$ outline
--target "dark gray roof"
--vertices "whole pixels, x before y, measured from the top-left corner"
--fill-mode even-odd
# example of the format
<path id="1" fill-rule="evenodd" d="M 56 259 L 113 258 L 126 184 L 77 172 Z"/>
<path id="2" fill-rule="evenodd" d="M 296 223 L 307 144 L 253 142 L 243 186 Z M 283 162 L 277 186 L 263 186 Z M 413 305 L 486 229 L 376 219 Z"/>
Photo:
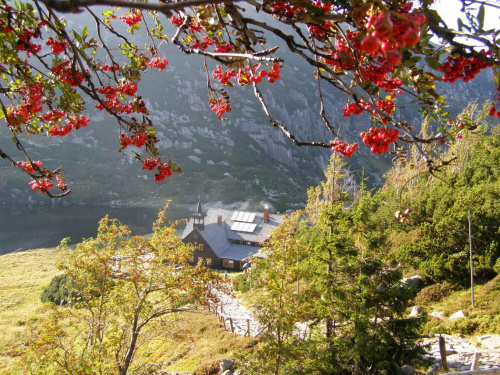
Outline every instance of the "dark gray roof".
<path id="1" fill-rule="evenodd" d="M 264 222 L 264 212 L 255 212 L 255 217 L 253 221 L 256 226 L 255 230 L 251 233 L 234 231 L 230 229 L 235 221 L 231 220 L 234 210 L 227 210 L 223 209 L 209 208 L 204 219 L 204 230 L 198 232 L 215 252 L 219 258 L 240 259 L 247 257 L 250 252 L 254 254 L 258 252 L 259 247 L 239 245 L 232 245 L 229 240 L 231 239 L 251 242 L 262 243 L 270 236 L 271 232 L 279 226 L 283 221 L 282 215 L 276 214 L 270 214 L 268 223 Z M 181 236 L 181 240 L 193 231 L 193 218 L 188 223 Z M 247 255 L 240 257 L 229 257 L 224 254 L 243 254 L 248 247 Z M 218 216 L 222 216 L 222 226 L 218 225 Z M 233 246 L 239 246 L 245 249 L 236 249 L 230 250 Z"/>
<path id="2" fill-rule="evenodd" d="M 249 257 L 252 253 L 254 255 L 258 253 L 261 247 L 232 244 L 227 249 L 220 257 L 221 258 L 231 259 L 238 260 L 242 260 Z"/>

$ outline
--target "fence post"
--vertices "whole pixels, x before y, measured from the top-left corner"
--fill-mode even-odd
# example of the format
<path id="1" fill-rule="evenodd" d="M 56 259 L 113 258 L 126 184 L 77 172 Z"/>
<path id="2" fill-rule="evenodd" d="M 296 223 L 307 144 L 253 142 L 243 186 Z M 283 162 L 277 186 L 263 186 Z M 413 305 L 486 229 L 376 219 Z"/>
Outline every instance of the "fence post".
<path id="1" fill-rule="evenodd" d="M 231 330 L 232 333 L 234 333 L 233 319 L 231 318 L 229 318 Z"/>
<path id="2" fill-rule="evenodd" d="M 446 354 L 446 348 L 445 339 L 443 336 L 439 336 L 439 347 L 441 359 L 441 366 L 444 371 L 449 371 L 447 363 Z"/>
<path id="3" fill-rule="evenodd" d="M 247 333 L 246 332 L 245 336 L 248 335 L 250 338 L 250 319 L 247 319 Z"/>
<path id="4" fill-rule="evenodd" d="M 481 358 L 481 353 L 476 351 L 473 356 L 471 367 L 470 371 L 476 371 L 478 367 L 480 356 Z"/>

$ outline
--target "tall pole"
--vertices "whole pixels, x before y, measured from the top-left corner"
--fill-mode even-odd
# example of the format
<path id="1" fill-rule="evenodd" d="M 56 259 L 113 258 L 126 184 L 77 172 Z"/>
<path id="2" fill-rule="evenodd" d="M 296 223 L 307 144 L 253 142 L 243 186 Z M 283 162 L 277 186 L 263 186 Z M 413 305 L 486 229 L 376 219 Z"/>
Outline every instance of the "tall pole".
<path id="1" fill-rule="evenodd" d="M 470 260 L 471 280 L 471 297 L 472 307 L 474 307 L 474 284 L 473 263 L 473 252 L 472 241 L 471 220 L 471 214 L 469 209 L 468 211 L 469 229 L 469 233 L 470 253 Z"/>
<path id="2" fill-rule="evenodd" d="M 299 275 L 300 271 L 299 264 L 299 248 L 297 245 L 297 295 L 299 295 Z"/>

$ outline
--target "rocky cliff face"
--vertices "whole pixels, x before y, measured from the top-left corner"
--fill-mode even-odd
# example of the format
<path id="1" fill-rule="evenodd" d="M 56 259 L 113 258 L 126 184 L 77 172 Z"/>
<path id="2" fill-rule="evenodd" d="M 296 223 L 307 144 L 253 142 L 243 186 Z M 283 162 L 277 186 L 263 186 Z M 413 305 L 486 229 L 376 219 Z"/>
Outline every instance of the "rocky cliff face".
<path id="1" fill-rule="evenodd" d="M 22 139 L 35 158 L 41 159 L 50 168 L 55 168 L 62 164 L 67 172 L 67 179 L 74 191 L 64 201 L 70 203 L 80 202 L 131 204 L 151 204 L 171 198 L 178 204 L 194 202 L 200 194 L 205 201 L 221 201 L 228 202 L 251 199 L 256 202 L 265 201 L 271 203 L 280 211 L 305 204 L 307 188 L 320 182 L 331 152 L 325 149 L 296 147 L 277 129 L 272 127 L 250 87 L 228 88 L 234 110 L 226 115 L 227 121 L 219 122 L 207 103 L 206 73 L 201 59 L 197 56 L 185 56 L 172 47 L 167 71 L 149 73 L 140 84 L 140 93 L 146 101 L 160 138 L 159 147 L 163 156 L 169 157 L 183 169 L 183 174 L 174 176 L 162 183 L 152 182 L 153 174 L 142 169 L 131 148 L 117 154 L 119 131 L 113 120 L 98 111 L 89 102 L 86 114 L 92 121 L 89 127 L 62 138 L 31 137 Z M 286 125 L 301 141 L 322 140 L 327 143 L 332 138 L 327 133 L 320 117 L 317 88 L 311 68 L 297 57 L 283 51 L 286 63 L 281 78 L 275 84 L 263 83 L 261 89 L 274 117 Z M 327 114 L 335 116 L 333 125 L 344 138 L 352 142 L 359 141 L 359 132 L 369 127 L 369 119 L 363 116 L 347 118 L 341 116 L 346 97 L 328 87 L 323 87 Z M 13 202 L 29 199 L 48 201 L 38 193 L 31 193 L 25 175 L 1 162 L 0 201 Z M 460 82 L 445 88 L 456 113 L 461 107 L 478 98 L 482 102 L 494 91 L 486 73 L 470 86 Z M 389 167 L 389 159 L 371 155 L 366 147 L 360 146 L 357 156 L 349 160 L 352 170 L 360 172 L 363 168 L 371 186 L 382 184 L 381 174 Z M 398 115 L 418 128 L 421 120 L 417 112 L 410 108 L 398 108 Z M 0 130 L 0 146 L 17 156 L 7 131 L 3 126 Z"/>

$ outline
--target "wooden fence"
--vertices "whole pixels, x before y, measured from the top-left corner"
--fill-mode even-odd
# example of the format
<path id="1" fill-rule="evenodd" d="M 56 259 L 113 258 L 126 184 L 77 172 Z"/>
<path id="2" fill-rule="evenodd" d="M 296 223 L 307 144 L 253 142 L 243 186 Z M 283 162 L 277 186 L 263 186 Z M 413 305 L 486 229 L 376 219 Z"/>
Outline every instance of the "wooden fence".
<path id="1" fill-rule="evenodd" d="M 210 300 L 208 307 L 210 311 L 215 313 L 219 321 L 223 324 L 225 329 L 233 333 L 238 333 L 234 331 L 238 330 L 237 329 L 243 333 L 243 336 L 251 336 L 251 322 L 256 320 L 252 318 L 232 316 L 224 313 L 223 306 L 222 304 L 218 304 Z M 269 327 L 266 325 L 253 335 L 253 338 L 255 338 L 262 334 Z"/>

